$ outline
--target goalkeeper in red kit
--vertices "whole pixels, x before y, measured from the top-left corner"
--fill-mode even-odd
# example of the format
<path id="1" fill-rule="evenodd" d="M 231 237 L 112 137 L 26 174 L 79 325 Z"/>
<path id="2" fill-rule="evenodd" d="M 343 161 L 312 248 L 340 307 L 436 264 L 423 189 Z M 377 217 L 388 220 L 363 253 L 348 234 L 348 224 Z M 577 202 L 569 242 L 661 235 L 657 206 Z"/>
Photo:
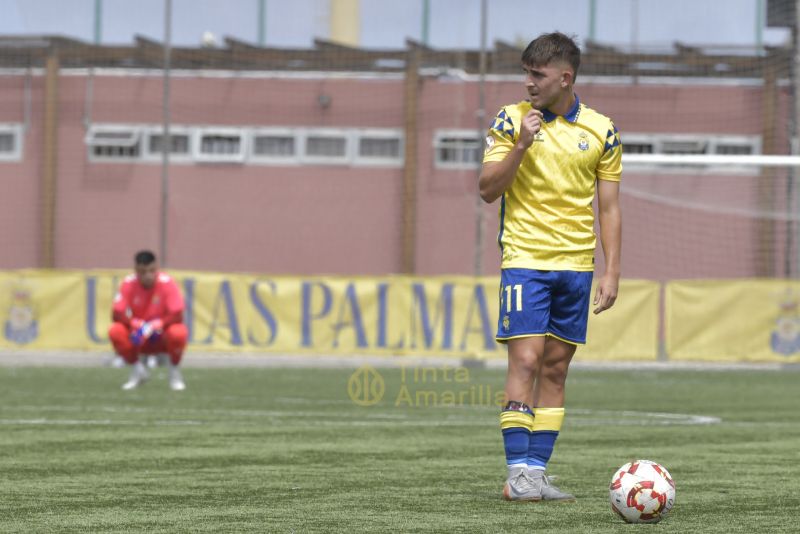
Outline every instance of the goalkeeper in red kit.
<path id="1" fill-rule="evenodd" d="M 188 331 L 183 322 L 184 301 L 178 286 L 170 276 L 160 271 L 154 253 L 145 250 L 135 254 L 135 274 L 127 276 L 121 284 L 114 300 L 109 338 L 116 352 L 132 367 L 129 379 L 121 388 L 125 390 L 135 389 L 148 379 L 149 372 L 138 356 L 153 354 L 167 353 L 170 359 L 169 380 L 170 389 L 181 392 L 186 386 L 179 369 L 179 365 L 188 340 Z"/>

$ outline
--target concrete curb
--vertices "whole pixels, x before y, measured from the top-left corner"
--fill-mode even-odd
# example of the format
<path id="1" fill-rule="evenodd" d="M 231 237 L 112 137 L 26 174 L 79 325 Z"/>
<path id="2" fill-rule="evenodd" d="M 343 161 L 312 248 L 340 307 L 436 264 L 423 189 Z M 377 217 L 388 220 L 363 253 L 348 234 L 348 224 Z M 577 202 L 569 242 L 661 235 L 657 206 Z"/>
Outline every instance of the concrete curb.
<path id="1" fill-rule="evenodd" d="M 191 353 L 182 364 L 186 368 L 237 368 L 241 367 L 264 368 L 321 368 L 344 369 L 369 365 L 376 368 L 422 367 L 451 368 L 462 366 L 471 368 L 506 369 L 506 358 L 478 359 L 443 357 L 302 354 L 247 353 Z M 800 370 L 799 364 L 728 362 L 652 362 L 582 361 L 578 358 L 570 367 L 574 369 L 662 371 L 687 370 L 708 371 L 728 371 L 732 370 L 751 371 L 771 371 Z M 26 351 L 0 350 L 0 367 L 99 367 L 112 365 L 113 355 L 107 352 L 69 351 Z"/>

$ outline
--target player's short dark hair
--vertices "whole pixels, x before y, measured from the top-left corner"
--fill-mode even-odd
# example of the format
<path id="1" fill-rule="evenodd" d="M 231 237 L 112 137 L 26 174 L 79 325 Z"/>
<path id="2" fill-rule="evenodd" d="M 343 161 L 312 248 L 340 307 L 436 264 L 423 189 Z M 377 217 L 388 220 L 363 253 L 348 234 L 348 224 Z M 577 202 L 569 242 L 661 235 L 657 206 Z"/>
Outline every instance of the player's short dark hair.
<path id="1" fill-rule="evenodd" d="M 135 254 L 134 258 L 135 262 L 135 265 L 149 265 L 156 261 L 156 256 L 152 251 L 148 250 L 141 250 Z"/>
<path id="2" fill-rule="evenodd" d="M 579 69 L 581 52 L 574 39 L 560 32 L 555 32 L 541 35 L 529 43 L 522 55 L 522 64 L 534 67 L 544 66 L 554 61 L 562 61 L 568 63 L 572 68 L 576 78 Z"/>

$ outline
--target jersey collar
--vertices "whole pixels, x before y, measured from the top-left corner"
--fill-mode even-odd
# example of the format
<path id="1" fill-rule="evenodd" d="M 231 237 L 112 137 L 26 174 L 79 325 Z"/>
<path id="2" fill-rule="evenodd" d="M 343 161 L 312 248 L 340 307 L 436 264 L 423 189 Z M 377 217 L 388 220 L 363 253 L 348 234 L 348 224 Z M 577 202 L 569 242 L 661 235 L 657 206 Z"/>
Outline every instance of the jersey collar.
<path id="1" fill-rule="evenodd" d="M 576 123 L 579 115 L 580 106 L 580 102 L 579 98 L 577 94 L 575 94 L 575 103 L 567 113 L 563 116 L 565 120 L 571 123 Z M 546 109 L 542 111 L 544 121 L 548 123 L 556 119 L 559 116 Z"/>

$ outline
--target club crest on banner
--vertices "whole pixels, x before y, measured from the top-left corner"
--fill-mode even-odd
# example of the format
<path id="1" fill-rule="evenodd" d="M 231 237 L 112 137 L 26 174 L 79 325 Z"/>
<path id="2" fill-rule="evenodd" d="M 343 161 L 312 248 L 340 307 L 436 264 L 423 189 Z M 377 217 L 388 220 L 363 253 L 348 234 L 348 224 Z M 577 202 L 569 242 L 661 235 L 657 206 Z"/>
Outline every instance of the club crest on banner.
<path id="1" fill-rule="evenodd" d="M 800 351 L 800 317 L 797 310 L 800 306 L 800 298 L 788 288 L 779 302 L 779 314 L 776 320 L 775 326 L 770 337 L 770 343 L 772 350 L 776 353 L 786 356 L 790 356 Z"/>
<path id="2" fill-rule="evenodd" d="M 22 345 L 27 344 L 35 340 L 38 336 L 38 322 L 37 320 L 30 289 L 20 284 L 12 287 L 10 291 L 11 297 L 4 326 L 4 334 L 6 339 L 14 343 Z"/>

